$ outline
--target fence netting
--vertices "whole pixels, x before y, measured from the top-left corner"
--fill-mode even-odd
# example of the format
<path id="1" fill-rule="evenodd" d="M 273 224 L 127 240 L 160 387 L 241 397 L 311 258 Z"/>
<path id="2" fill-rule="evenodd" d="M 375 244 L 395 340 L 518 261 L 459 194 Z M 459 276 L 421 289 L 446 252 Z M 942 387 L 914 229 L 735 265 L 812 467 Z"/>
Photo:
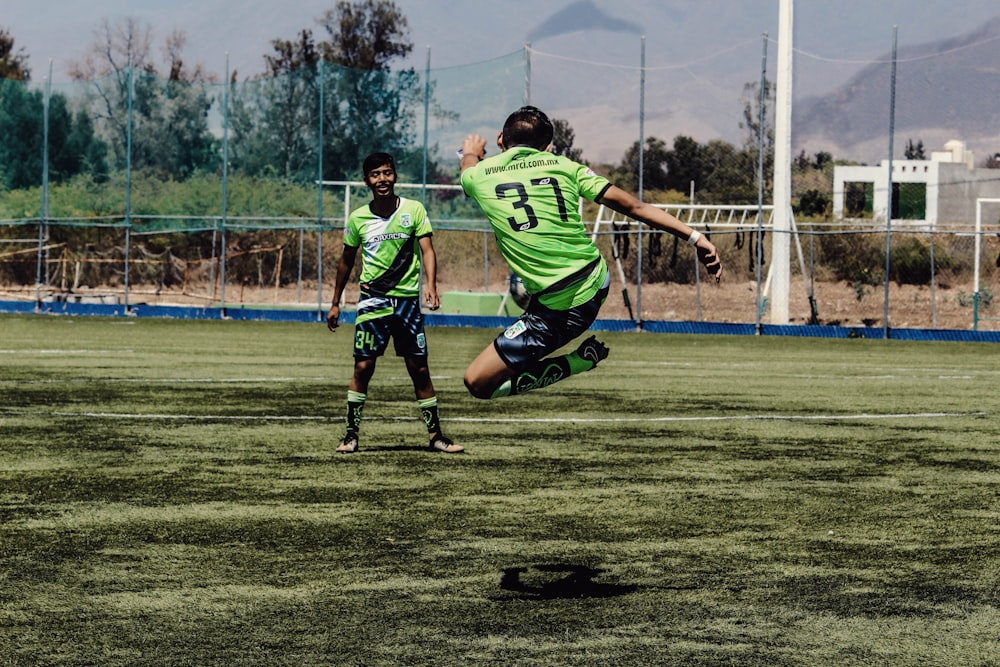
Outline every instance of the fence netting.
<path id="1" fill-rule="evenodd" d="M 65 83 L 4 81 L 0 87 L 0 145 L 0 296 L 5 299 L 327 308 L 347 214 L 369 198 L 359 176 L 364 155 L 382 149 L 397 155 L 401 195 L 423 201 L 433 222 L 441 292 L 505 293 L 509 275 L 480 210 L 459 191 L 456 150 L 469 132 L 493 139 L 508 112 L 529 101 L 563 123 L 562 143 L 599 171 L 710 235 L 725 259 L 727 275 L 721 287 L 709 282 L 686 245 L 581 201 L 584 220 L 611 265 L 614 287 L 602 316 L 638 320 L 678 319 L 747 322 L 767 317 L 773 272 L 791 273 L 791 322 L 997 329 L 993 298 L 1000 269 L 1000 165 L 990 150 L 997 118 L 968 112 L 969 105 L 993 108 L 997 86 L 976 63 L 991 60 L 1000 42 L 986 34 L 931 52 L 914 47 L 859 65 L 847 54 L 795 53 L 794 78 L 807 91 L 794 97 L 791 258 L 789 267 L 771 266 L 774 135 L 774 39 L 752 35 L 738 43 L 720 43 L 672 62 L 646 62 L 644 44 L 637 40 L 633 54 L 595 49 L 598 60 L 575 60 L 529 46 L 493 60 L 443 68 L 355 71 L 325 63 L 281 76 L 185 81 L 127 69 L 93 80 Z M 852 97 L 806 97 L 824 78 L 850 88 Z"/>

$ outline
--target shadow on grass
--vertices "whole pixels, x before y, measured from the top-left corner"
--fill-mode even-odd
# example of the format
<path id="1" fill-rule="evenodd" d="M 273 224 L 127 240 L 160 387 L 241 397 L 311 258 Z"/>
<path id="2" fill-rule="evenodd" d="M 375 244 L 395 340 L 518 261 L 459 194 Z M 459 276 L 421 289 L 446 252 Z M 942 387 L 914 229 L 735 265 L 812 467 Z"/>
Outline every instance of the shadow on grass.
<path id="1" fill-rule="evenodd" d="M 493 599 L 545 600 L 560 599 L 603 598 L 619 597 L 635 591 L 637 587 L 633 585 L 605 584 L 593 581 L 604 571 L 581 565 L 565 563 L 541 564 L 524 567 L 514 567 L 505 569 L 500 582 L 500 589 L 512 594 Z"/>
<path id="2" fill-rule="evenodd" d="M 367 444 L 362 441 L 358 451 L 354 453 L 355 455 L 359 453 L 390 452 L 417 451 L 431 454 L 436 454 L 441 452 L 431 451 L 426 444 L 408 444 L 404 443 L 396 444 Z"/>

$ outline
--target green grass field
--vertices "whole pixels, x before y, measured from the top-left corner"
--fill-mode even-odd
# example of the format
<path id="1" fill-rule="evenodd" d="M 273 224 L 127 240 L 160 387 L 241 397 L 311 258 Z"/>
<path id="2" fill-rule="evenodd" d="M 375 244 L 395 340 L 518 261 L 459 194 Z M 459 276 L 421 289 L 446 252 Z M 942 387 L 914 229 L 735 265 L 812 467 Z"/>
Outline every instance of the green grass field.
<path id="1" fill-rule="evenodd" d="M 993 344 L 607 333 L 612 356 L 597 369 L 527 396 L 490 402 L 469 398 L 460 380 L 465 366 L 496 331 L 452 328 L 430 329 L 431 363 L 447 433 L 468 448 L 460 456 L 430 453 L 403 364 L 393 356 L 380 361 L 366 409 L 360 453 L 337 456 L 351 363 L 351 327 L 331 335 L 322 324 L 0 316 L 0 665 L 996 665 L 1000 647 L 1000 354 Z"/>

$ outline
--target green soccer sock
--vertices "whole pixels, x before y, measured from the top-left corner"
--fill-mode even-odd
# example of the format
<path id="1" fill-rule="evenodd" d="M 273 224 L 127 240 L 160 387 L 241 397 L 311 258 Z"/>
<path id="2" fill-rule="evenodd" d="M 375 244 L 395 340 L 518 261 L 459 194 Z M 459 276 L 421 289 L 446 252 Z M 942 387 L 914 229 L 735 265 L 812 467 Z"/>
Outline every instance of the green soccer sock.
<path id="1" fill-rule="evenodd" d="M 566 355 L 565 357 L 570 368 L 570 374 L 573 375 L 591 370 L 596 367 L 596 363 L 592 361 L 584 359 L 575 351 Z"/>
<path id="2" fill-rule="evenodd" d="M 418 399 L 417 402 L 421 412 L 421 416 L 427 429 L 428 433 L 433 434 L 439 433 L 441 429 L 439 420 L 438 403 L 436 396 L 424 399 Z"/>
<path id="3" fill-rule="evenodd" d="M 564 355 L 533 362 L 525 366 L 518 375 L 502 383 L 494 392 L 491 398 L 518 395 L 533 390 L 543 388 L 562 380 L 572 375 L 591 370 L 597 365 L 582 358 L 575 352 Z"/>
<path id="4" fill-rule="evenodd" d="M 348 404 L 346 422 L 347 430 L 355 433 L 359 432 L 362 418 L 363 409 L 367 398 L 367 394 L 349 390 L 347 393 L 347 402 Z"/>

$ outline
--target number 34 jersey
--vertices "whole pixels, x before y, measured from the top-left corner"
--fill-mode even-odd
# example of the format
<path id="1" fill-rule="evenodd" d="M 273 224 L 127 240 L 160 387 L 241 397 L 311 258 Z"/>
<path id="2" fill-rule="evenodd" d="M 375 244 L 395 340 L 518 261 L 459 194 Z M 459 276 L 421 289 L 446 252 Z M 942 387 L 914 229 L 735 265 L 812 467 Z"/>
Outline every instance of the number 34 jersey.
<path id="1" fill-rule="evenodd" d="M 608 269 L 582 222 L 579 209 L 579 197 L 595 201 L 610 187 L 610 182 L 587 167 L 565 157 L 519 145 L 462 172 L 461 182 L 465 193 L 477 201 L 493 227 L 498 247 L 513 272 L 522 279 L 527 290 L 533 294 L 543 293 L 542 304 L 558 310 L 567 309 L 589 299 L 604 280 Z M 547 290 L 583 271 L 583 280 L 575 282 L 572 289 Z M 600 269 L 586 276 L 586 268 L 592 265 Z"/>
<path id="2" fill-rule="evenodd" d="M 369 203 L 351 212 L 344 230 L 344 245 L 363 248 L 363 265 L 359 280 L 362 291 L 369 296 L 384 296 L 413 297 L 419 295 L 420 263 L 418 255 L 420 237 L 432 235 L 432 229 L 424 208 L 420 202 L 400 197 L 397 209 L 389 218 L 383 218 L 371 212 Z"/>

